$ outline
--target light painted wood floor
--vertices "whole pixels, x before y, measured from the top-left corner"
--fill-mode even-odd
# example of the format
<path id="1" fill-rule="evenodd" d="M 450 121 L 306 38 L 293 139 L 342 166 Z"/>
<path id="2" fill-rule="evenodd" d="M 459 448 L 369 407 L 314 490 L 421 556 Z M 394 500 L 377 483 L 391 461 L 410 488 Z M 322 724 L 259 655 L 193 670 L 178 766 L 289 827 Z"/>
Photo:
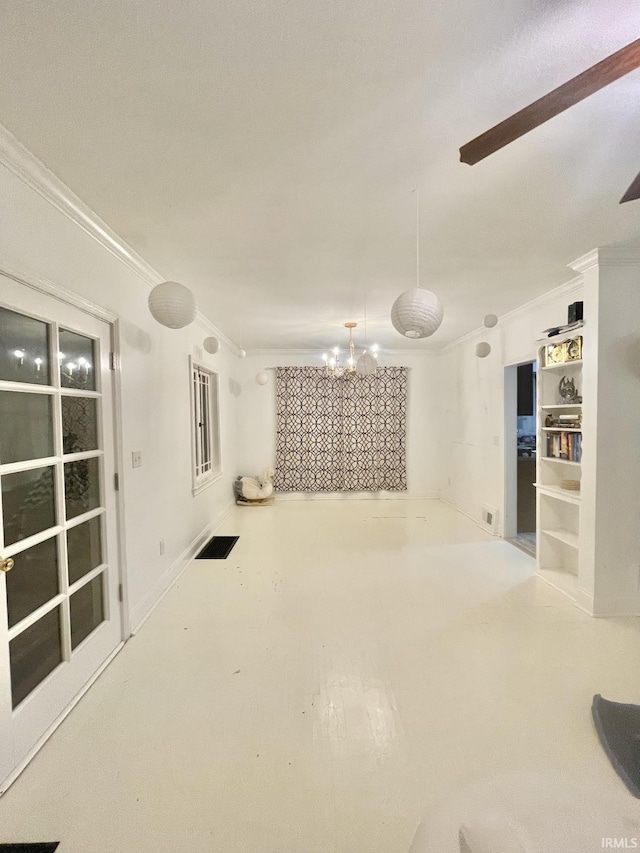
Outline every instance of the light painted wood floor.
<path id="1" fill-rule="evenodd" d="M 467 786 L 514 772 L 589 779 L 623 809 L 632 801 L 599 746 L 589 715 L 594 692 L 621 701 L 640 701 L 640 634 L 636 620 L 592 620 L 533 574 L 534 560 L 505 542 L 488 535 L 463 516 L 437 501 L 312 501 L 279 503 L 262 509 L 234 509 L 219 532 L 241 536 L 227 561 L 194 561 L 137 636 L 133 638 L 0 802 L 0 840 L 61 840 L 60 853 L 406 853 L 423 812 L 432 815 Z M 456 838 L 432 853 L 458 851 Z"/>

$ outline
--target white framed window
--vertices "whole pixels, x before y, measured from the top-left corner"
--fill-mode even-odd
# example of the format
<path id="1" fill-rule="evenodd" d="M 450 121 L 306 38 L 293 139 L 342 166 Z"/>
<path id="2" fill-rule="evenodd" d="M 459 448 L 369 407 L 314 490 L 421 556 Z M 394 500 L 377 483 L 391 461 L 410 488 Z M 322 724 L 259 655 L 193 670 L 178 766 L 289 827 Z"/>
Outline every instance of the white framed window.
<path id="1" fill-rule="evenodd" d="M 220 477 L 222 472 L 220 445 L 219 383 L 218 374 L 201 366 L 190 359 L 191 381 L 191 390 L 193 493 L 198 492 Z"/>

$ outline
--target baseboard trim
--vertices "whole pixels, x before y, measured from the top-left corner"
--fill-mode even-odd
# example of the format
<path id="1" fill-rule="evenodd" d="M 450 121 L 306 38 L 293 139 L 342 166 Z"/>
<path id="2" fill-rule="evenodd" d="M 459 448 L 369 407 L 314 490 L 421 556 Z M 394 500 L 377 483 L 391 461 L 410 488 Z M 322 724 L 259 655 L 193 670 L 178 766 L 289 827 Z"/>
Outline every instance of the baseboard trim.
<path id="1" fill-rule="evenodd" d="M 630 603 L 628 598 L 621 597 L 619 598 L 612 598 L 605 602 L 596 604 L 593 600 L 592 605 L 591 615 L 598 618 L 615 617 L 638 617 L 640 614 L 640 609 L 636 603 Z"/>
<path id="2" fill-rule="evenodd" d="M 575 594 L 574 603 L 576 607 L 585 613 L 590 616 L 594 616 L 593 596 L 586 591 L 578 587 Z"/>
<path id="3" fill-rule="evenodd" d="M 135 607 L 130 611 L 130 623 L 133 627 L 130 634 L 135 635 L 149 618 L 191 561 L 224 520 L 235 504 L 232 499 L 216 517 L 194 539 L 158 580 L 145 598 Z"/>
<path id="4" fill-rule="evenodd" d="M 71 702 L 56 719 L 46 731 L 27 755 L 17 766 L 7 778 L 0 783 L 0 797 L 4 795 L 30 763 L 47 741 L 76 706 L 113 660 L 126 644 L 122 641 L 107 658 Z"/>
<path id="5" fill-rule="evenodd" d="M 398 500 L 440 500 L 440 492 L 435 490 L 426 494 L 418 495 L 406 493 L 380 492 L 371 493 L 365 492 L 276 492 L 276 501 L 315 501 L 358 500 L 375 501 Z"/>
<path id="6" fill-rule="evenodd" d="M 444 496 L 440 496 L 440 500 L 451 508 L 460 513 L 470 520 L 484 532 L 496 538 L 504 539 L 501 534 L 493 530 L 463 509 Z"/>

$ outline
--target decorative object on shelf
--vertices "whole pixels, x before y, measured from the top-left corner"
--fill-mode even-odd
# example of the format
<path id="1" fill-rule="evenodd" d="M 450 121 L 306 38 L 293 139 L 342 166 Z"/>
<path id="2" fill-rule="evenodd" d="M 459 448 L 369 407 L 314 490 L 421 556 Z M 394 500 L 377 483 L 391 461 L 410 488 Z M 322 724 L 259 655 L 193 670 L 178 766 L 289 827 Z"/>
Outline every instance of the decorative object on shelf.
<path id="1" fill-rule="evenodd" d="M 237 477 L 234 483 L 234 492 L 236 496 L 236 503 L 239 505 L 268 505 L 274 502 L 273 493 L 274 489 L 273 480 L 276 472 L 271 468 L 267 468 L 261 474 L 256 477 Z"/>
<path id="2" fill-rule="evenodd" d="M 150 293 L 148 301 L 149 310 L 156 321 L 167 328 L 178 329 L 188 326 L 196 317 L 197 308 L 194 295 L 186 286 L 173 281 L 166 281 L 155 286 Z"/>
<path id="3" fill-rule="evenodd" d="M 475 351 L 475 355 L 479 358 L 484 358 L 488 356 L 491 351 L 491 347 L 489 343 L 484 341 L 476 343 Z"/>
<path id="4" fill-rule="evenodd" d="M 257 384 L 263 386 L 267 384 L 269 379 L 268 372 L 266 371 L 261 371 L 256 374 L 255 380 L 256 379 Z"/>
<path id="5" fill-rule="evenodd" d="M 575 383 L 575 379 L 572 376 L 571 378 L 565 375 L 561 379 L 559 383 L 558 390 L 560 398 L 565 404 L 578 404 L 582 403 L 582 398 L 578 393 Z"/>
<path id="6" fill-rule="evenodd" d="M 555 415 L 548 413 L 545 419 L 545 427 L 549 428 L 556 427 L 562 429 L 581 429 L 582 417 L 581 413 Z"/>
<path id="7" fill-rule="evenodd" d="M 211 354 L 215 354 L 219 351 L 220 345 L 220 341 L 215 337 L 211 336 L 204 339 L 203 346 L 205 351 Z"/>
<path id="8" fill-rule="evenodd" d="M 564 479 L 560 481 L 560 487 L 565 490 L 572 491 L 580 491 L 580 482 L 581 481 L 577 480 Z"/>
<path id="9" fill-rule="evenodd" d="M 483 325 L 487 328 L 493 328 L 497 325 L 498 321 L 498 317 L 494 314 L 486 314 L 483 320 Z"/>
<path id="10" fill-rule="evenodd" d="M 412 339 L 420 339 L 428 337 L 435 333 L 441 324 L 444 313 L 442 303 L 436 294 L 420 287 L 420 240 L 419 217 L 419 193 L 416 187 L 416 254 L 416 287 L 402 293 L 394 302 L 391 309 L 391 322 L 395 329 L 403 336 Z"/>
<path id="11" fill-rule="evenodd" d="M 579 336 L 566 342 L 566 361 L 581 360 L 582 358 L 582 337 Z"/>
<path id="12" fill-rule="evenodd" d="M 582 359 L 582 335 L 578 337 L 559 343 L 546 346 L 544 352 L 544 366 L 548 366 L 558 364 L 565 363 Z"/>
<path id="13" fill-rule="evenodd" d="M 334 347 L 330 355 L 325 353 L 322 357 L 324 361 L 326 372 L 336 378 L 357 374 L 362 375 L 373 375 L 376 371 L 377 345 L 373 345 L 370 351 L 365 349 L 356 362 L 355 347 L 352 336 L 353 329 L 357 327 L 357 323 L 352 321 L 343 324 L 349 331 L 348 355 L 346 363 L 341 363 L 340 356 L 340 350 L 338 346 Z"/>
<path id="14" fill-rule="evenodd" d="M 576 301 L 568 306 L 568 323 L 569 325 L 583 321 L 583 301 Z"/>
<path id="15" fill-rule="evenodd" d="M 554 364 L 565 363 L 565 349 L 564 344 L 556 344 L 545 347 L 545 367 Z"/>

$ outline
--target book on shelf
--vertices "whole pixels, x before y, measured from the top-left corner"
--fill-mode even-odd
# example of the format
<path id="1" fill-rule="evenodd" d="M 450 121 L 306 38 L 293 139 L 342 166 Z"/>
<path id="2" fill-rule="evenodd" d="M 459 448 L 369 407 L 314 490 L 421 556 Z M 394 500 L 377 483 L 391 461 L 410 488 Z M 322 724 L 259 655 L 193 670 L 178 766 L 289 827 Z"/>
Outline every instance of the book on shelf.
<path id="1" fill-rule="evenodd" d="M 550 458 L 561 459 L 568 461 L 577 462 L 581 462 L 581 453 L 582 433 L 575 433 L 560 432 L 547 434 L 547 439 L 546 456 Z"/>

